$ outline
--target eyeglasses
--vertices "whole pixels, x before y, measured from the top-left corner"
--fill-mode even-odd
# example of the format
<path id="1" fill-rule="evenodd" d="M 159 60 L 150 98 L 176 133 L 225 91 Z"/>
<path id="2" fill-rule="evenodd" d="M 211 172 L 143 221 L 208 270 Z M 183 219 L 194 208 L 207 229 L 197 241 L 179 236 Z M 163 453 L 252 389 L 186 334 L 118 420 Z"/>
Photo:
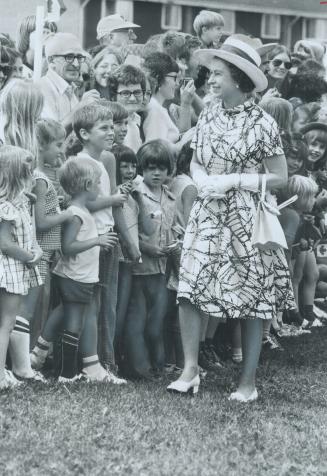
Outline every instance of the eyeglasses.
<path id="1" fill-rule="evenodd" d="M 144 95 L 151 98 L 152 94 L 152 92 L 150 91 L 145 91 Z"/>
<path id="2" fill-rule="evenodd" d="M 78 62 L 80 64 L 84 62 L 85 62 L 86 57 L 82 55 L 66 54 L 68 55 L 54 55 L 54 57 L 60 57 L 64 58 L 64 60 L 68 63 L 72 64 L 74 62 L 75 58 Z"/>
<path id="3" fill-rule="evenodd" d="M 11 66 L 7 64 L 0 64 L 0 70 L 3 74 L 4 76 L 8 76 L 12 71 L 12 66 Z"/>
<path id="4" fill-rule="evenodd" d="M 164 76 L 169 77 L 173 79 L 174 79 L 175 83 L 177 80 L 177 75 L 169 74 L 168 74 Z"/>
<path id="5" fill-rule="evenodd" d="M 280 67 L 283 63 L 284 65 L 287 70 L 291 69 L 293 65 L 292 62 L 286 61 L 287 62 L 277 59 L 276 59 L 272 61 L 272 65 L 275 67 Z"/>
<path id="6" fill-rule="evenodd" d="M 138 99 L 144 96 L 144 91 L 140 89 L 134 91 L 124 90 L 116 93 L 125 99 L 129 99 L 132 95 L 137 99 Z"/>

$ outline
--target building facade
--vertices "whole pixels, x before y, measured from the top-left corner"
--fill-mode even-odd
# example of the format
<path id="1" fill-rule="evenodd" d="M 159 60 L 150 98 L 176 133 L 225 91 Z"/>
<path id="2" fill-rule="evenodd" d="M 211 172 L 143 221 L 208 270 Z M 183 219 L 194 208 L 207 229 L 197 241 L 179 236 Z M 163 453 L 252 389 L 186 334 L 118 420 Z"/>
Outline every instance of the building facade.
<path id="1" fill-rule="evenodd" d="M 106 15 L 117 12 L 123 15 L 126 19 L 134 21 L 142 26 L 137 32 L 138 36 L 137 43 L 144 43 L 150 35 L 169 30 L 182 31 L 192 33 L 193 20 L 200 10 L 208 9 L 220 12 L 226 20 L 225 33 L 246 33 L 261 38 L 265 42 L 271 42 L 276 41 L 291 46 L 300 38 L 327 38 L 327 5 L 320 4 L 320 0 L 160 0 L 63 0 L 67 9 L 61 18 L 59 26 L 61 31 L 69 31 L 78 36 L 86 47 L 96 44 L 96 26 L 100 18 Z M 22 17 L 35 13 L 37 4 L 46 4 L 46 0 L 0 0 L 1 6 L 0 31 L 8 33 L 15 39 L 17 25 Z"/>

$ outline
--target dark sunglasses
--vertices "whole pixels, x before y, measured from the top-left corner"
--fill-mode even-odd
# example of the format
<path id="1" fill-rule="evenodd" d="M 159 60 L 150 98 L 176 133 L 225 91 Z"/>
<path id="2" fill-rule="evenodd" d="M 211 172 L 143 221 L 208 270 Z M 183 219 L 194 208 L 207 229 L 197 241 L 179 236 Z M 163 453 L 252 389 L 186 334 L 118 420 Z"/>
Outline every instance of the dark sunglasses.
<path id="1" fill-rule="evenodd" d="M 277 59 L 273 60 L 272 59 L 272 64 L 274 67 L 278 67 L 284 64 L 285 68 L 288 70 L 292 68 L 292 62 L 286 61 L 287 62 Z"/>
<path id="2" fill-rule="evenodd" d="M 12 71 L 12 66 L 10 66 L 7 64 L 0 64 L 0 71 L 2 72 L 4 76 L 8 76 Z"/>

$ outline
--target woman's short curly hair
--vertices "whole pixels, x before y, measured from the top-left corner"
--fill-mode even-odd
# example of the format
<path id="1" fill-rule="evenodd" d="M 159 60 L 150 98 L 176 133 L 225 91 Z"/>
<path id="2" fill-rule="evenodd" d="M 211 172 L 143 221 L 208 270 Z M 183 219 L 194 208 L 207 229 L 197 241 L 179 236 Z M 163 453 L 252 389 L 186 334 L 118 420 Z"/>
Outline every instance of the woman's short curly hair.
<path id="1" fill-rule="evenodd" d="M 234 82 L 238 85 L 240 90 L 244 93 L 248 93 L 252 92 L 255 88 L 255 85 L 251 79 L 244 72 L 234 65 L 226 62 L 226 64 L 228 67 L 232 78 Z"/>
<path id="2" fill-rule="evenodd" d="M 179 68 L 177 62 L 172 58 L 168 54 L 160 52 L 155 52 L 150 54 L 145 58 L 143 66 L 150 76 L 156 80 L 156 92 L 164 81 L 167 74 L 174 73 L 179 73 Z"/>
<path id="3" fill-rule="evenodd" d="M 131 65 L 124 64 L 110 74 L 108 84 L 109 89 L 110 93 L 110 98 L 113 102 L 116 98 L 118 87 L 121 84 L 126 85 L 126 86 L 130 84 L 135 85 L 140 84 L 142 90 L 145 91 L 146 89 L 146 77 L 143 71 L 139 68 Z"/>

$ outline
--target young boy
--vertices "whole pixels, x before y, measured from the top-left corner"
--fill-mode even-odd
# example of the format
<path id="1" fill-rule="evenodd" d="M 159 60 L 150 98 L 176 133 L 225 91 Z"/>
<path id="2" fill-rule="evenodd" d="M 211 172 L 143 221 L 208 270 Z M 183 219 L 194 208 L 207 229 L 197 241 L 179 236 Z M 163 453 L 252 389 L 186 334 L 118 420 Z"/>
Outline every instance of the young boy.
<path id="1" fill-rule="evenodd" d="M 57 285 L 63 305 L 64 315 L 64 321 L 61 345 L 61 353 L 62 359 L 59 377 L 59 382 L 70 382 L 75 380 L 78 373 L 78 346 L 85 319 L 89 320 L 89 310 L 94 299 L 95 285 L 99 279 L 99 247 L 114 247 L 118 239 L 116 234 L 109 231 L 99 236 L 94 218 L 85 206 L 98 198 L 101 171 L 96 162 L 85 157 L 79 160 L 69 159 L 62 167 L 60 173 L 60 182 L 63 188 L 72 198 L 71 203 L 68 209 L 74 217 L 64 225 L 62 236 L 62 250 L 63 254 L 56 265 L 53 273 L 56 277 Z M 105 378 L 110 381 L 110 376 L 102 369 Z"/>
<path id="2" fill-rule="evenodd" d="M 225 23 L 223 16 L 218 13 L 211 11 L 206 10 L 202 10 L 195 18 L 193 25 L 193 27 L 204 48 L 217 48 L 219 44 L 219 41 L 222 35 L 222 29 Z"/>
<path id="3" fill-rule="evenodd" d="M 123 65 L 112 73 L 109 83 L 109 87 L 114 93 L 116 101 L 127 109 L 128 113 L 128 127 L 127 134 L 124 141 L 124 145 L 128 146 L 136 153 L 141 146 L 143 141 L 140 133 L 141 118 L 138 113 L 144 109 L 143 101 L 146 88 L 146 79 L 143 71 L 136 67 L 129 65 Z"/>
<path id="4" fill-rule="evenodd" d="M 142 252 L 142 263 L 134 264 L 132 290 L 127 315 L 127 319 L 125 331 L 127 356 L 132 372 L 138 376 L 148 378 L 153 370 L 162 370 L 165 362 L 163 339 L 163 325 L 167 307 L 166 268 L 167 256 L 175 247 L 172 229 L 175 217 L 175 199 L 164 184 L 172 170 L 172 159 L 170 151 L 164 141 L 154 140 L 143 145 L 138 152 L 137 157 L 139 165 L 143 171 L 143 181 L 137 187 L 137 193 L 141 194 L 147 210 L 151 212 L 155 225 L 155 230 L 150 235 L 146 234 L 143 225 L 139 221 L 140 248 Z"/>
<path id="5" fill-rule="evenodd" d="M 140 256 L 140 252 L 129 234 L 122 215 L 122 207 L 127 199 L 127 195 L 119 193 L 112 195 L 111 191 L 116 192 L 116 174 L 114 157 L 109 151 L 112 146 L 114 138 L 114 126 L 110 109 L 101 100 L 101 104 L 85 106 L 76 112 L 73 119 L 73 129 L 83 146 L 83 150 L 77 155 L 77 159 L 85 157 L 93 160 L 101 169 L 99 197 L 86 205 L 94 217 L 99 235 L 112 231 L 115 224 L 128 254 L 132 261 L 137 261 Z M 93 319 L 87 319 L 81 341 L 81 350 L 84 357 L 90 359 L 87 363 L 91 365 L 97 354 L 95 345 L 96 327 L 95 317 L 98 313 L 98 332 L 99 338 L 98 351 L 101 363 L 108 371 L 113 370 L 115 361 L 113 344 L 115 332 L 119 258 L 118 245 L 109 251 L 103 249 L 100 254 L 100 269 L 99 274 L 101 286 L 100 309 L 94 309 Z M 125 383 L 112 374 L 113 383 Z"/>

